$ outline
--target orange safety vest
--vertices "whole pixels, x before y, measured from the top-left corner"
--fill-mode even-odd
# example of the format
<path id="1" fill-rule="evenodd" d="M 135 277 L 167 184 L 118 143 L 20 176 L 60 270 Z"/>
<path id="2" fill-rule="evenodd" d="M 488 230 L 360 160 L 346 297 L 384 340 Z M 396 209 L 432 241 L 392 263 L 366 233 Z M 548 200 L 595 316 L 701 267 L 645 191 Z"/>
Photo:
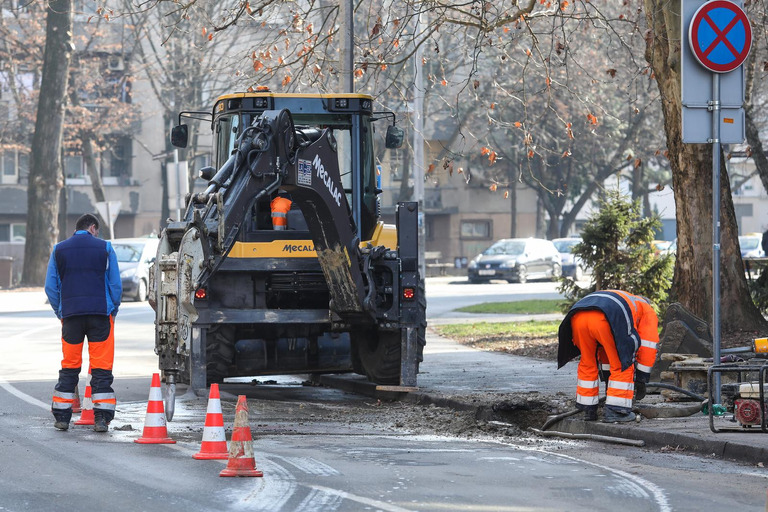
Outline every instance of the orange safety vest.
<path id="1" fill-rule="evenodd" d="M 271 208 L 271 214 L 273 226 L 273 229 L 278 230 L 283 230 L 287 229 L 287 214 L 291 207 L 292 201 L 284 197 L 278 196 L 272 200 L 270 204 Z"/>

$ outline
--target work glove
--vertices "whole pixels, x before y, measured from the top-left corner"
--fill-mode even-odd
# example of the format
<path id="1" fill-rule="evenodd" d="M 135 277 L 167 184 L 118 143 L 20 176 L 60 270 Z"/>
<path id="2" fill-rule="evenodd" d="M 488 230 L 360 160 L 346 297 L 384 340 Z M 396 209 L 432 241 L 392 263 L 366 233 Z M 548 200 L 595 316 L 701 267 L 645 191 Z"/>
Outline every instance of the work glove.
<path id="1" fill-rule="evenodd" d="M 635 400 L 638 401 L 643 399 L 646 395 L 646 383 L 644 382 L 639 381 L 635 381 L 634 386 L 635 384 Z"/>

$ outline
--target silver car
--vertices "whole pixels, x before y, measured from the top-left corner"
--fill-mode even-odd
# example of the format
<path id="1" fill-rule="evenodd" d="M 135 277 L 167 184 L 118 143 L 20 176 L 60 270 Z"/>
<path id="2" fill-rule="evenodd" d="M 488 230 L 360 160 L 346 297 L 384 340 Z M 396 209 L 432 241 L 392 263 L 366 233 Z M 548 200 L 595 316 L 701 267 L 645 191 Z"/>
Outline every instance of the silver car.
<path id="1" fill-rule="evenodd" d="M 123 289 L 123 298 L 138 301 L 143 301 L 147 300 L 149 280 L 149 267 L 155 261 L 159 239 L 155 237 L 147 237 L 145 238 L 130 238 L 116 239 L 111 242 L 117 257 Z"/>
<path id="2" fill-rule="evenodd" d="M 535 238 L 517 238 L 513 239 L 503 239 L 496 242 L 470 262 L 468 268 L 468 280 L 474 283 L 499 279 L 511 282 L 525 283 L 530 279 L 551 279 L 556 281 L 560 278 L 562 271 L 559 253 L 551 241 Z"/>

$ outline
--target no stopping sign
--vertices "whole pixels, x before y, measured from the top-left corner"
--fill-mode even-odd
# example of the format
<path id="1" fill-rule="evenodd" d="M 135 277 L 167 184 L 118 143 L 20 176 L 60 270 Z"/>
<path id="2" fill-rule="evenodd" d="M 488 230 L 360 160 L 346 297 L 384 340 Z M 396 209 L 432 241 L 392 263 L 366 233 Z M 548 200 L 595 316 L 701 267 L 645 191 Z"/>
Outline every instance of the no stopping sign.
<path id="1" fill-rule="evenodd" d="M 689 43 L 693 54 L 702 65 L 713 72 L 726 73 L 732 71 L 742 65 L 748 55 L 751 48 L 752 38 L 751 26 L 745 12 L 736 4 L 727 0 L 712 0 L 702 5 L 696 12 L 689 26 Z"/>

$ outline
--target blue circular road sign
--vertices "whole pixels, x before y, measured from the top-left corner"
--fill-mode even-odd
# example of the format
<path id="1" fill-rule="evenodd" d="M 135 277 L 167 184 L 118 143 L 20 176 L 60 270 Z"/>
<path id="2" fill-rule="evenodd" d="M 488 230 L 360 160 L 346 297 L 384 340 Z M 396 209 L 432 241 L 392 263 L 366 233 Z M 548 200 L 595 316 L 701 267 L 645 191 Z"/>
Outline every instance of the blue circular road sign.
<path id="1" fill-rule="evenodd" d="M 750 51 L 752 42 L 752 35 L 751 26 L 745 12 L 736 4 L 727 0 L 711 0 L 702 5 L 695 13 L 689 27 L 689 44 L 694 55 L 702 65 L 713 72 L 724 73 L 732 71 L 741 66 L 746 59 Z"/>

